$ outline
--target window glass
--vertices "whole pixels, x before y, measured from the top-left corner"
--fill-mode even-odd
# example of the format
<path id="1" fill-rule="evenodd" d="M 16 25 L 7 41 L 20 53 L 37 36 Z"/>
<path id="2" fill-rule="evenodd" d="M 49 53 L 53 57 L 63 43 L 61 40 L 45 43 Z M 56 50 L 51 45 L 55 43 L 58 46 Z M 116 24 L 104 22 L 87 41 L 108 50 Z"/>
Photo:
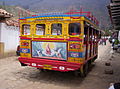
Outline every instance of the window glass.
<path id="1" fill-rule="evenodd" d="M 25 35 L 30 35 L 30 25 L 29 24 L 25 24 L 23 25 L 22 26 L 22 34 Z"/>
<path id="2" fill-rule="evenodd" d="M 52 24 L 51 28 L 52 34 L 53 35 L 61 35 L 62 33 L 62 24 L 58 24 L 60 23 L 56 24 Z"/>
<path id="3" fill-rule="evenodd" d="M 70 23 L 69 26 L 69 35 L 80 35 L 80 29 L 81 31 L 80 27 L 80 23 Z"/>
<path id="4" fill-rule="evenodd" d="M 36 27 L 36 35 L 44 35 L 45 33 L 45 24 L 37 24 Z"/>

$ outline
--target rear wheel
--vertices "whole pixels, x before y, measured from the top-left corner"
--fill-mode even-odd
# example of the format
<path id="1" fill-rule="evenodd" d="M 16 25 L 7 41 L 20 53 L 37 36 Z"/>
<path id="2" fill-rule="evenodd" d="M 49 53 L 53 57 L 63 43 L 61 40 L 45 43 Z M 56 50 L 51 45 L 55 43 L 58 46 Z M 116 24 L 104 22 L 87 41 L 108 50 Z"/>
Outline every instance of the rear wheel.
<path id="1" fill-rule="evenodd" d="M 86 64 L 81 66 L 80 71 L 80 76 L 82 77 L 86 77 L 86 76 L 88 73 L 88 63 L 86 63 Z"/>
<path id="2" fill-rule="evenodd" d="M 79 70 L 75 71 L 74 70 L 74 75 L 77 76 L 84 77 L 82 78 L 86 77 L 86 76 L 88 73 L 88 63 L 86 63 L 86 64 L 81 66 Z"/>

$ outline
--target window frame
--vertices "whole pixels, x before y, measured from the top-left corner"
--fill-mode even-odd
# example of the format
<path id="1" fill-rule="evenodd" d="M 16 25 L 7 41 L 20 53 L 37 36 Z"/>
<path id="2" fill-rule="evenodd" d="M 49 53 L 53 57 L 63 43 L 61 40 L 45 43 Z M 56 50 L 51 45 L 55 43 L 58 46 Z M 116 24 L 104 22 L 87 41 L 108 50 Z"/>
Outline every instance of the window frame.
<path id="1" fill-rule="evenodd" d="M 37 32 L 37 25 L 42 25 L 40 24 L 44 25 L 43 24 L 45 25 L 44 27 L 44 30 L 43 35 L 45 35 L 46 31 L 46 25 L 47 24 L 43 23 L 36 23 L 35 25 L 35 35 L 39 36 L 43 36 L 42 35 L 36 34 Z"/>
<path id="2" fill-rule="evenodd" d="M 63 29 L 63 24 L 61 23 L 51 23 L 51 35 L 54 36 L 58 36 L 62 35 Z M 53 34 L 52 30 L 53 31 L 52 25 L 54 24 L 61 24 L 61 32 L 60 33 L 62 34 L 58 35 L 59 34 L 53 35 Z M 60 31 L 60 30 L 59 29 L 59 31 Z"/>
<path id="3" fill-rule="evenodd" d="M 21 35 L 28 36 L 26 35 L 31 35 L 31 24 L 24 23 L 26 24 L 22 24 L 21 27 Z M 25 35 L 25 31 L 24 27 L 25 25 L 29 25 L 29 34 Z"/>
<path id="4" fill-rule="evenodd" d="M 76 35 L 80 35 L 82 33 L 81 28 L 81 23 L 79 22 L 71 22 L 68 24 L 68 34 L 70 35 L 72 35 L 72 33 L 70 34 L 70 24 L 74 24 L 77 23 L 78 24 L 79 23 L 80 27 L 79 25 L 79 34 L 73 34 L 75 36 Z"/>

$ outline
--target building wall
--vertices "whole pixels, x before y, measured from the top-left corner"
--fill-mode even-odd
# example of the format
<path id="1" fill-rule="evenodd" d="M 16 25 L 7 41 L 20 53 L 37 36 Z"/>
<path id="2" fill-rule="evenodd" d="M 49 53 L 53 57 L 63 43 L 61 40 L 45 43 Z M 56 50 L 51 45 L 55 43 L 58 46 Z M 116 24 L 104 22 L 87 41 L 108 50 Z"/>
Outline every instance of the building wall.
<path id="1" fill-rule="evenodd" d="M 0 42 L 4 44 L 4 53 L 13 52 L 15 52 L 17 47 L 19 43 L 19 28 L 14 26 L 8 26 L 4 23 L 0 23 L 1 28 L 0 31 L 1 29 Z"/>
<path id="2" fill-rule="evenodd" d="M 4 43 L 1 42 L 1 23 L 0 25 L 0 56 L 4 54 Z"/>
<path id="3" fill-rule="evenodd" d="M 118 33 L 118 39 L 120 43 L 120 30 Z"/>

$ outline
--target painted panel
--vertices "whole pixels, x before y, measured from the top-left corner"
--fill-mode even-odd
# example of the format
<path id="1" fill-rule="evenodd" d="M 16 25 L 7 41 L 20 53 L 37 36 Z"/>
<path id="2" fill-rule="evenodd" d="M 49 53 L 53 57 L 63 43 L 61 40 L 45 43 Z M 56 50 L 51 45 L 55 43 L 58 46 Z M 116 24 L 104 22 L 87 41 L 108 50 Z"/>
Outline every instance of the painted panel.
<path id="1" fill-rule="evenodd" d="M 69 52 L 68 55 L 70 57 L 79 58 L 83 58 L 85 56 L 83 52 Z"/>
<path id="2" fill-rule="evenodd" d="M 30 53 L 30 49 L 24 48 L 20 48 L 20 53 Z"/>
<path id="3" fill-rule="evenodd" d="M 32 41 L 32 57 L 37 57 L 50 59 L 63 60 L 67 60 L 67 43 L 63 42 L 44 42 Z"/>

